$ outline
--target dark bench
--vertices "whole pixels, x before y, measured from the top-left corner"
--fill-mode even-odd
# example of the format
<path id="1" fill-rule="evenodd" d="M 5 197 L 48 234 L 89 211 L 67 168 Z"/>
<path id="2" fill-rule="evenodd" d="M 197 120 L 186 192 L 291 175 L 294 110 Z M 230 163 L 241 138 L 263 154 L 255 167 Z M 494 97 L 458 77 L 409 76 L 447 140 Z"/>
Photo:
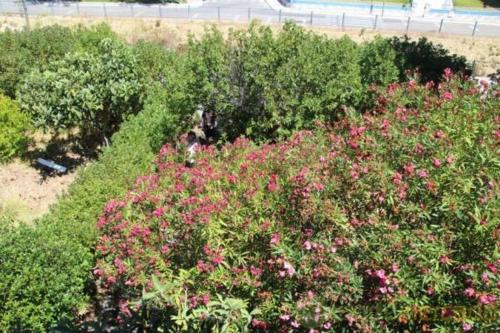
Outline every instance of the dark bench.
<path id="1" fill-rule="evenodd" d="M 67 168 L 56 163 L 50 160 L 46 160 L 41 158 L 36 159 L 36 163 L 46 170 L 52 173 L 53 172 L 59 174 L 63 174 L 67 172 Z"/>

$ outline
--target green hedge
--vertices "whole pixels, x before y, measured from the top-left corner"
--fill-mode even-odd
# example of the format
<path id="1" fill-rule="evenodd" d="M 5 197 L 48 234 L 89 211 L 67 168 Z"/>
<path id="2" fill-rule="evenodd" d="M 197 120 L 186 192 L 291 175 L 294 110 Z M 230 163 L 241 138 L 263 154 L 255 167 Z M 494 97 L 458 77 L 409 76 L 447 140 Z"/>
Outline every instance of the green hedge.
<path id="1" fill-rule="evenodd" d="M 96 53 L 100 41 L 105 38 L 117 38 L 106 23 L 90 28 L 79 26 L 73 29 L 56 25 L 27 30 L 19 31 L 7 30 L 0 33 L 0 92 L 11 97 L 15 97 L 15 92 L 19 81 L 24 74 L 36 68 L 44 69 L 50 61 L 61 59 L 68 53 L 79 51 L 84 51 L 90 53 Z"/>
<path id="2" fill-rule="evenodd" d="M 13 101 L 7 97 L 0 94 L 0 162 L 5 162 L 16 156 L 20 156 L 25 150 L 29 140 L 27 133 L 31 129 L 30 119 L 25 114 L 21 113 L 20 108 L 17 102 Z"/>
<path id="3" fill-rule="evenodd" d="M 74 318 L 75 310 L 82 307 L 89 298 L 87 286 L 91 278 L 90 272 L 93 265 L 93 248 L 96 237 L 95 222 L 105 203 L 109 198 L 123 195 L 138 176 L 150 170 L 155 154 L 164 141 L 177 135 L 179 130 L 176 125 L 179 121 L 165 107 L 164 91 L 154 87 L 153 91 L 144 111 L 136 116 L 131 117 L 113 137 L 113 145 L 104 151 L 98 161 L 80 170 L 76 181 L 71 186 L 68 192 L 34 228 L 23 226 L 16 229 L 9 228 L 0 234 L 0 332 L 16 331 L 19 327 L 29 331 L 43 331 L 65 318 Z"/>

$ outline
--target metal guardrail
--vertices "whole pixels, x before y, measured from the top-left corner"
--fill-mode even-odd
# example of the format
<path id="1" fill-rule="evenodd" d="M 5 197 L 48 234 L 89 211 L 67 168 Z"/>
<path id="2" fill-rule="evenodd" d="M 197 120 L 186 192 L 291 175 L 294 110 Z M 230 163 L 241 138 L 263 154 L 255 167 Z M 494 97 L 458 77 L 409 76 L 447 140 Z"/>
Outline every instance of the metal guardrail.
<path id="1" fill-rule="evenodd" d="M 24 9 L 21 1 L 1 1 L 0 6 L 0 15 L 20 15 L 26 18 L 40 16 L 82 17 L 121 18 L 144 18 L 198 20 L 219 21 L 248 21 L 256 19 L 266 23 L 281 23 L 287 20 L 295 21 L 299 24 L 343 29 L 354 28 L 372 30 L 382 30 L 397 31 L 405 33 L 415 32 L 422 33 L 452 34 L 468 36 L 477 36 L 500 37 L 500 24 L 484 23 L 477 21 L 460 22 L 455 19 L 426 17 L 398 16 L 386 12 L 360 13 L 343 12 L 331 13 L 302 12 L 291 10 L 277 10 L 266 8 L 208 7 L 197 7 L 185 5 L 157 5 L 114 3 L 59 2 L 48 2 L 38 3 L 26 2 Z"/>

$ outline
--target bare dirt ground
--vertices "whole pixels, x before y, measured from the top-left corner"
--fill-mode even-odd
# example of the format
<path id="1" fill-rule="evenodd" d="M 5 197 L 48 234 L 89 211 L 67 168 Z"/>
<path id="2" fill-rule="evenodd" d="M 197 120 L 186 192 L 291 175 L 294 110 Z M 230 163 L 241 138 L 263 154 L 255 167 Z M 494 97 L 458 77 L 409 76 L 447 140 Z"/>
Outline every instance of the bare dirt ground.
<path id="1" fill-rule="evenodd" d="M 67 132 L 56 136 L 52 133 L 44 133 L 39 131 L 31 134 L 32 141 L 23 160 L 18 159 L 6 164 L 0 164 L 0 215 L 6 214 L 21 222 L 29 223 L 48 212 L 50 206 L 56 202 L 59 196 L 65 192 L 76 177 L 76 171 L 78 167 L 87 163 L 96 156 L 89 155 L 87 151 L 81 149 L 75 142 L 74 137 Z M 61 175 L 51 174 L 34 163 L 38 157 L 51 160 L 68 168 L 68 173 Z"/>
<path id="2" fill-rule="evenodd" d="M 39 17 L 30 19 L 33 26 L 43 26 L 53 24 L 72 26 L 80 24 L 89 25 L 107 22 L 113 30 L 130 42 L 134 42 L 141 39 L 160 42 L 169 48 L 177 48 L 188 39 L 188 34 L 199 35 L 203 33 L 208 26 L 215 25 L 225 34 L 232 29 L 245 29 L 249 23 L 235 22 L 215 22 L 160 19 L 123 19 L 115 18 L 106 20 L 102 18 Z M 433 42 L 441 44 L 453 53 L 465 56 L 468 60 L 476 62 L 476 75 L 483 75 L 490 74 L 500 68 L 500 38 L 468 37 L 430 33 L 426 34 L 418 33 L 411 33 L 407 35 L 412 38 L 426 37 Z M 382 31 L 374 31 L 363 29 L 348 29 L 344 31 L 332 28 L 309 27 L 313 31 L 324 34 L 333 38 L 337 38 L 347 34 L 354 40 L 358 42 L 368 41 L 379 35 L 386 37 L 404 35 L 400 32 Z M 0 30 L 8 28 L 15 29 L 23 28 L 25 20 L 21 17 L 12 17 L 0 16 Z M 281 25 L 276 24 L 272 26 L 276 30 L 280 29 Z"/>
<path id="3" fill-rule="evenodd" d="M 15 161 L 8 164 L 0 165 L 0 213 L 6 213 L 13 216 L 17 219 L 24 222 L 30 222 L 46 213 L 50 205 L 56 202 L 59 195 L 63 193 L 73 181 L 75 177 L 75 172 L 71 172 L 65 175 L 48 177 L 44 180 L 43 175 L 36 169 L 25 162 L 19 161 Z"/>

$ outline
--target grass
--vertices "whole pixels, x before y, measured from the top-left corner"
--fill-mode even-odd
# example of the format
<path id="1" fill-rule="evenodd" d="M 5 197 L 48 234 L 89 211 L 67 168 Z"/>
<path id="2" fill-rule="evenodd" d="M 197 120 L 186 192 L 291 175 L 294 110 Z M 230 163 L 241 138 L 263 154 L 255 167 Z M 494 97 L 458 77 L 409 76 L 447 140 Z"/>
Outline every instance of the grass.
<path id="1" fill-rule="evenodd" d="M 457 7 L 467 7 L 484 8 L 482 7 L 491 8 L 500 8 L 500 0 L 454 0 L 454 6 Z"/>
<path id="2" fill-rule="evenodd" d="M 38 215 L 33 213 L 33 211 L 21 200 L 14 198 L 0 202 L 0 216 L 6 216 L 10 217 L 14 220 L 19 222 L 26 223 L 30 224 Z"/>

